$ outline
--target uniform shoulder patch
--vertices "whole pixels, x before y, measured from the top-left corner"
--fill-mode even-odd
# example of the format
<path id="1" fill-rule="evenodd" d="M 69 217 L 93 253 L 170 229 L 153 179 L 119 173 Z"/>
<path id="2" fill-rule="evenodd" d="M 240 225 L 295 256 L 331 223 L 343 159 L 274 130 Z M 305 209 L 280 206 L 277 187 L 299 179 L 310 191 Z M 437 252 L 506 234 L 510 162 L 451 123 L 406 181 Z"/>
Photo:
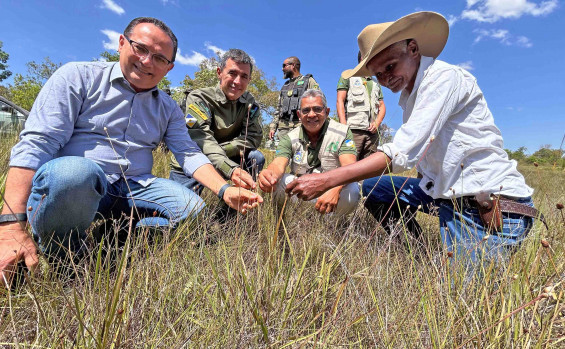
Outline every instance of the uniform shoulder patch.
<path id="1" fill-rule="evenodd" d="M 353 140 L 348 139 L 347 141 L 346 139 L 344 143 L 345 147 L 350 148 L 355 148 L 355 144 Z"/>
<path id="2" fill-rule="evenodd" d="M 250 119 L 252 119 L 256 117 L 260 114 L 260 109 L 258 104 L 254 102 L 251 108 L 249 113 Z"/>
<path id="3" fill-rule="evenodd" d="M 208 116 L 202 111 L 200 107 L 195 104 L 191 103 L 188 107 L 188 113 L 197 118 L 199 118 L 198 117 L 204 121 L 208 120 Z"/>

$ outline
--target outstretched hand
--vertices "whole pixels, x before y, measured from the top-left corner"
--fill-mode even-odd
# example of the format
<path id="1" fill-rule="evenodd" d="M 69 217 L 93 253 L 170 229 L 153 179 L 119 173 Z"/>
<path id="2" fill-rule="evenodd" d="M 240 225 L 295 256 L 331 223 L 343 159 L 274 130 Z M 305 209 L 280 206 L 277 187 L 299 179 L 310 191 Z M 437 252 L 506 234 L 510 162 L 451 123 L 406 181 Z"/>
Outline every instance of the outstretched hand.
<path id="1" fill-rule="evenodd" d="M 327 191 L 318 198 L 316 202 L 315 208 L 319 213 L 323 214 L 330 213 L 335 211 L 340 197 L 341 187 L 336 187 Z"/>
<path id="2" fill-rule="evenodd" d="M 20 261 L 24 261 L 28 269 L 32 271 L 37 267 L 39 261 L 37 253 L 37 248 L 33 239 L 28 232 L 23 229 L 19 223 L 14 223 L 10 224 L 3 224 L 0 228 L 0 271 L 3 277 L 2 284 L 5 280 L 9 286 L 12 278 L 16 270 L 17 265 Z"/>
<path id="3" fill-rule="evenodd" d="M 259 173 L 258 182 L 259 186 L 263 192 L 267 192 L 268 193 L 273 192 L 278 181 L 277 177 L 273 171 L 269 169 L 264 169 Z"/>
<path id="4" fill-rule="evenodd" d="M 317 174 L 312 174 L 304 175 L 294 180 L 286 186 L 286 193 L 293 195 L 297 195 L 297 197 L 303 200 L 308 201 L 320 196 L 325 192 L 331 187 L 328 182 L 328 178 L 327 173 L 321 173 Z"/>
<path id="5" fill-rule="evenodd" d="M 247 189 L 254 189 L 256 188 L 256 184 L 251 175 L 246 171 L 240 168 L 236 168 L 232 173 L 231 178 L 230 178 L 235 186 L 237 187 L 241 187 Z"/>
<path id="6" fill-rule="evenodd" d="M 240 187 L 228 187 L 224 193 L 223 199 L 231 208 L 235 209 L 245 215 L 248 211 L 258 207 L 259 204 L 263 202 L 263 198 L 259 195 L 255 193 Z"/>

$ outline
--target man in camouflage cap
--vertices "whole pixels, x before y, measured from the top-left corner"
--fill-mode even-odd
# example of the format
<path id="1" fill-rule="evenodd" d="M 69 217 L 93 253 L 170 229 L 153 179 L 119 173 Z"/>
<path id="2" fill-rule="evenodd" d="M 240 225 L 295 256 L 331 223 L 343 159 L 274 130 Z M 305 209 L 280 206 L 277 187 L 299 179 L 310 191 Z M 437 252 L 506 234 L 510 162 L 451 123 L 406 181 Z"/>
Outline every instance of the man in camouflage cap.
<path id="1" fill-rule="evenodd" d="M 231 179 L 234 185 L 249 189 L 255 188 L 256 184 L 252 174 L 255 165 L 255 173 L 261 170 L 265 161 L 263 154 L 257 149 L 262 139 L 262 129 L 259 119 L 260 109 L 253 96 L 245 90 L 250 82 L 253 64 L 249 55 L 242 50 L 236 49 L 231 49 L 222 56 L 217 71 L 219 82 L 218 86 L 199 89 L 191 92 L 187 99 L 186 114 L 186 122 L 190 136 L 196 142 L 218 171 L 227 179 Z M 174 180 L 193 190 L 199 191 L 199 182 L 183 173 L 173 158 L 170 179 Z"/>
<path id="2" fill-rule="evenodd" d="M 285 135 L 294 128 L 299 126 L 300 122 L 297 113 L 300 98 L 305 91 L 309 89 L 319 89 L 319 85 L 314 79 L 311 74 L 302 75 L 300 72 L 300 61 L 296 56 L 291 56 L 284 60 L 282 67 L 284 78 L 288 79 L 284 84 L 279 95 L 278 106 L 270 126 L 269 138 L 272 140 L 277 130 L 279 139 Z"/>

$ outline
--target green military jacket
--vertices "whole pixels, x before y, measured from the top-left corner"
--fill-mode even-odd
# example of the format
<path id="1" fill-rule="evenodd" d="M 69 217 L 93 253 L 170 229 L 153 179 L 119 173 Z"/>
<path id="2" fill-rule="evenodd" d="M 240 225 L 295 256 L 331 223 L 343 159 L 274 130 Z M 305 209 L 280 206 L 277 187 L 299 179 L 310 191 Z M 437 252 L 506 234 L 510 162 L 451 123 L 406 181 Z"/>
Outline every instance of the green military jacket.
<path id="1" fill-rule="evenodd" d="M 259 119 L 260 109 L 251 93 L 246 92 L 236 101 L 229 101 L 218 84 L 216 87 L 201 88 L 190 93 L 186 102 L 186 121 L 190 137 L 195 141 L 212 163 L 215 168 L 227 178 L 231 178 L 233 170 L 241 165 L 236 161 L 242 152 L 258 148 L 262 139 L 262 129 Z M 171 156 L 171 163 L 173 170 L 183 172 L 175 159 Z"/>

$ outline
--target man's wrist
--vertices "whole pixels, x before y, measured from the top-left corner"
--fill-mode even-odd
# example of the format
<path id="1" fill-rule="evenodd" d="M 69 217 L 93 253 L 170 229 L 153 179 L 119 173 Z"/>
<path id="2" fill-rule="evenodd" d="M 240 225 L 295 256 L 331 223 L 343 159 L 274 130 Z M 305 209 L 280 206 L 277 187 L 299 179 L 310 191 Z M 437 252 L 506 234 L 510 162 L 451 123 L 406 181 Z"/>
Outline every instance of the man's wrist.
<path id="1" fill-rule="evenodd" d="M 22 222 L 28 221 L 27 220 L 27 214 L 25 213 L 10 213 L 8 214 L 0 214 L 0 224 L 3 223 Z"/>
<path id="2" fill-rule="evenodd" d="M 222 200 L 226 190 L 231 186 L 231 185 L 227 183 L 223 185 L 218 192 L 217 196 Z"/>

